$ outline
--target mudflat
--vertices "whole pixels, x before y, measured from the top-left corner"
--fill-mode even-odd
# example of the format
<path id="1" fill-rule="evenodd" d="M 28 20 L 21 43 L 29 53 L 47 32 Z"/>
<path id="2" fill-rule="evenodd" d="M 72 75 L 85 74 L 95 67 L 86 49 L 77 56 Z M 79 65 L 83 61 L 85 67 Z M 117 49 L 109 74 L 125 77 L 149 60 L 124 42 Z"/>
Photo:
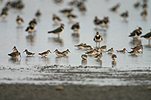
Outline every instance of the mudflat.
<path id="1" fill-rule="evenodd" d="M 151 100 L 151 85 L 127 86 L 105 86 L 87 85 L 43 85 L 25 84 L 1 84 L 0 87 L 0 100 Z"/>

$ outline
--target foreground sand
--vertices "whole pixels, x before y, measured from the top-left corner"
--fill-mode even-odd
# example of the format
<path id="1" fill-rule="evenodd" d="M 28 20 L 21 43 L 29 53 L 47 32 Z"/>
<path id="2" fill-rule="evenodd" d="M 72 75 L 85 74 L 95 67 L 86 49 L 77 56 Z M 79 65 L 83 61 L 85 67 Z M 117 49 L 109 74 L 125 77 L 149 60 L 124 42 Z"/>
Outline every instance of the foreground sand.
<path id="1" fill-rule="evenodd" d="M 92 86 L 84 85 L 86 86 L 74 85 L 58 86 L 40 85 L 36 85 L 18 84 L 9 85 L 5 84 L 1 84 L 0 87 L 0 100 L 151 100 L 151 86 Z"/>

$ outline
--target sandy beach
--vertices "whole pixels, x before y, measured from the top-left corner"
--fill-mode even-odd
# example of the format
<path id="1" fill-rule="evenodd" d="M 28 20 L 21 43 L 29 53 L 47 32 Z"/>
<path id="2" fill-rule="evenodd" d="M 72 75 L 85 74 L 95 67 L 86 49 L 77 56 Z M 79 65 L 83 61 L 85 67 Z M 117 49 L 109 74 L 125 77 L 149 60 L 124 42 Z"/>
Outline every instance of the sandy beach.
<path id="1" fill-rule="evenodd" d="M 150 96 L 151 90 L 151 86 L 110 86 L 100 86 L 84 85 L 86 86 L 80 85 L 67 85 L 63 86 L 63 85 L 58 86 L 42 85 L 38 85 L 20 84 L 1 84 L 0 87 L 0 100 L 151 100 L 151 94 Z"/>

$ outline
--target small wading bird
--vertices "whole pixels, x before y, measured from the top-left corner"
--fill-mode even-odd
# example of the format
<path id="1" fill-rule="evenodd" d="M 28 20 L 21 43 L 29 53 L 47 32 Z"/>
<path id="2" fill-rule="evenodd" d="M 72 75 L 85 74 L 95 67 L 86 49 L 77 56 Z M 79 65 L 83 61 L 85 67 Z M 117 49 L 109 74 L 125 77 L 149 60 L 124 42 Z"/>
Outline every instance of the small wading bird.
<path id="1" fill-rule="evenodd" d="M 16 19 L 16 23 L 19 25 L 22 25 L 24 22 L 23 18 L 18 15 Z"/>
<path id="2" fill-rule="evenodd" d="M 34 56 L 36 54 L 31 52 L 30 52 L 26 49 L 22 52 L 25 52 L 27 56 Z"/>
<path id="3" fill-rule="evenodd" d="M 14 51 L 12 52 L 17 52 L 18 51 L 15 45 L 12 50 Z"/>
<path id="4" fill-rule="evenodd" d="M 114 53 L 114 49 L 112 48 L 109 49 L 105 52 L 108 52 L 108 54 L 113 54 Z"/>
<path id="5" fill-rule="evenodd" d="M 138 28 L 134 30 L 134 31 L 130 33 L 129 37 L 132 37 L 134 39 L 132 40 L 137 39 L 139 38 L 139 37 L 142 33 L 142 29 L 143 28 L 139 27 Z"/>
<path id="6" fill-rule="evenodd" d="M 100 32 L 96 32 L 96 34 L 93 39 L 96 43 L 96 47 L 100 47 L 100 42 L 104 41 L 103 40 L 102 36 L 98 33 Z"/>
<path id="7" fill-rule="evenodd" d="M 79 34 L 80 26 L 78 22 L 74 24 L 71 26 L 71 28 L 73 31 L 73 33 L 78 34 Z"/>
<path id="8" fill-rule="evenodd" d="M 117 56 L 114 54 L 113 53 L 111 57 L 112 59 L 112 67 L 116 66 L 117 62 L 116 61 Z"/>
<path id="9" fill-rule="evenodd" d="M 66 8 L 59 11 L 66 16 L 67 16 L 74 10 L 72 8 L 70 9 L 71 8 Z"/>
<path id="10" fill-rule="evenodd" d="M 111 10 L 109 11 L 116 12 L 117 12 L 117 11 L 120 6 L 120 4 L 118 3 L 109 9 Z"/>
<path id="11" fill-rule="evenodd" d="M 117 56 L 114 54 L 113 53 L 111 57 L 112 59 L 112 67 L 116 66 L 117 62 L 116 61 Z"/>
<path id="12" fill-rule="evenodd" d="M 87 60 L 88 56 L 86 54 L 82 54 L 81 57 L 82 61 L 81 59 L 81 63 L 84 65 L 87 64 Z"/>
<path id="13" fill-rule="evenodd" d="M 35 26 L 33 26 L 29 25 L 26 29 L 25 31 L 29 33 L 34 33 L 35 31 Z"/>
<path id="14" fill-rule="evenodd" d="M 48 50 L 40 53 L 38 54 L 43 57 L 47 57 L 49 53 L 52 53 L 50 52 L 52 51 Z"/>
<path id="15" fill-rule="evenodd" d="M 151 39 L 151 29 L 150 32 L 146 33 L 147 34 L 140 36 L 143 38 L 147 39 L 148 41 L 148 45 L 151 45 L 150 43 Z"/>
<path id="16" fill-rule="evenodd" d="M 19 51 L 17 49 L 15 45 L 12 50 L 13 50 L 13 52 L 9 54 L 8 55 L 13 58 L 18 58 L 20 56 L 21 58 L 21 55 Z"/>
<path id="17" fill-rule="evenodd" d="M 146 20 L 146 18 L 148 14 L 148 13 L 147 9 L 143 9 L 143 10 L 140 14 L 144 20 L 145 18 Z"/>
<path id="18" fill-rule="evenodd" d="M 62 20 L 61 19 L 60 17 L 55 14 L 52 15 L 52 20 L 54 23 L 54 25 L 60 25 Z"/>
<path id="19" fill-rule="evenodd" d="M 68 49 L 64 51 L 60 51 L 57 49 L 54 51 L 57 57 L 67 57 L 68 53 L 70 52 L 69 49 Z"/>
<path id="20" fill-rule="evenodd" d="M 74 23 L 74 19 L 78 18 L 77 17 L 77 16 L 71 13 L 70 12 L 67 16 L 68 20 L 69 18 L 69 23 Z"/>
<path id="21" fill-rule="evenodd" d="M 115 50 L 118 52 L 122 53 L 126 53 L 127 49 L 126 51 L 126 48 L 121 49 L 123 50 Z"/>
<path id="22" fill-rule="evenodd" d="M 60 37 L 60 33 L 64 31 L 64 24 L 61 24 L 60 27 L 57 28 L 51 31 L 48 31 L 48 33 L 52 33 L 58 35 L 58 37 Z"/>
<path id="23" fill-rule="evenodd" d="M 129 16 L 129 12 L 127 11 L 124 12 L 119 15 L 123 18 L 124 21 L 127 21 L 127 19 Z"/>
<path id="24" fill-rule="evenodd" d="M 36 14 L 35 12 L 35 17 L 39 18 L 39 16 L 40 18 L 42 14 L 40 10 L 37 10 Z"/>
<path id="25" fill-rule="evenodd" d="M 0 17 L 3 19 L 1 20 L 5 20 L 8 15 L 8 9 L 9 11 L 8 7 L 6 7 L 2 8 L 2 12 L 1 10 Z"/>

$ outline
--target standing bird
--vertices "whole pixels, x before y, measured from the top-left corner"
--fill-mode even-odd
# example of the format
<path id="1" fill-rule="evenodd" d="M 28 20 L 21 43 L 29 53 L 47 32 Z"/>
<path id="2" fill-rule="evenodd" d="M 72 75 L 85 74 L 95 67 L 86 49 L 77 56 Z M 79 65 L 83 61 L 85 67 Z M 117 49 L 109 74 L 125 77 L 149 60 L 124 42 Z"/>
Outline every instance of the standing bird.
<path id="1" fill-rule="evenodd" d="M 18 52 L 18 50 L 15 45 L 12 50 L 14 51 L 12 52 Z"/>
<path id="2" fill-rule="evenodd" d="M 60 17 L 55 14 L 53 14 L 52 17 L 52 19 L 54 23 L 54 25 L 60 25 L 61 21 L 62 21 Z"/>
<path id="3" fill-rule="evenodd" d="M 8 55 L 13 58 L 18 58 L 20 56 L 21 58 L 21 55 L 19 51 L 15 51 L 17 52 L 13 52 L 9 54 Z"/>
<path id="4" fill-rule="evenodd" d="M 112 59 L 112 67 L 116 66 L 117 62 L 116 61 L 117 56 L 114 54 L 113 53 L 111 57 Z"/>
<path id="5" fill-rule="evenodd" d="M 31 52 L 30 52 L 26 49 L 22 52 L 26 52 L 26 55 L 29 56 L 34 56 L 36 54 Z"/>
<path id="6" fill-rule="evenodd" d="M 150 45 L 151 37 L 151 29 L 150 32 L 146 33 L 147 34 L 140 36 L 148 40 L 148 45 Z"/>
<path id="7" fill-rule="evenodd" d="M 102 36 L 98 33 L 100 32 L 96 32 L 96 34 L 93 39 L 96 43 L 96 47 L 101 47 L 100 46 L 100 42 L 104 41 L 103 40 Z M 97 45 L 98 43 L 98 46 Z"/>
<path id="8" fill-rule="evenodd" d="M 25 31 L 29 33 L 32 33 L 36 31 L 35 28 L 35 26 L 31 26 L 29 25 L 26 29 Z"/>
<path id="9" fill-rule="evenodd" d="M 116 12 L 120 6 L 120 4 L 118 3 L 109 9 L 111 10 L 109 11 Z"/>
<path id="10" fill-rule="evenodd" d="M 61 52 L 66 56 L 68 56 L 68 55 L 70 52 L 70 50 L 68 49 L 65 50 Z"/>
<path id="11" fill-rule="evenodd" d="M 48 33 L 50 33 L 57 34 L 59 39 L 60 35 L 60 32 L 61 34 L 64 30 L 64 24 L 61 24 L 60 27 L 57 28 L 51 31 L 48 31 Z"/>
<path id="12" fill-rule="evenodd" d="M 74 19 L 78 18 L 77 17 L 77 15 L 70 13 L 67 15 L 68 20 L 69 18 L 69 23 L 74 23 Z"/>
<path id="13" fill-rule="evenodd" d="M 87 60 L 88 56 L 86 54 L 82 54 L 81 57 L 82 60 L 81 61 L 82 64 L 85 65 L 87 64 Z"/>
<path id="14" fill-rule="evenodd" d="M 66 8 L 59 11 L 66 16 L 67 16 L 74 10 L 72 8 L 70 9 L 71 8 Z"/>
<path id="15" fill-rule="evenodd" d="M 75 34 L 79 34 L 80 27 L 79 22 L 76 23 L 71 26 L 71 28 Z"/>
<path id="16" fill-rule="evenodd" d="M 16 19 L 16 23 L 19 25 L 22 25 L 24 22 L 23 18 L 18 15 Z"/>
<path id="17" fill-rule="evenodd" d="M 132 50 L 137 52 L 138 53 L 143 53 L 143 45 L 138 45 L 136 46 L 130 49 L 132 49 Z"/>
<path id="18" fill-rule="evenodd" d="M 67 56 L 67 51 L 66 54 L 64 50 L 64 52 L 62 52 L 57 49 L 53 52 L 55 53 L 57 57 L 63 57 Z"/>
<path id="19" fill-rule="evenodd" d="M 143 10 L 140 14 L 144 20 L 146 17 L 147 17 L 148 13 L 147 9 L 143 9 Z"/>
<path id="20" fill-rule="evenodd" d="M 114 53 L 114 49 L 112 48 L 111 48 L 107 50 L 108 54 L 113 54 Z"/>
<path id="21" fill-rule="evenodd" d="M 35 12 L 35 17 L 39 18 L 42 14 L 40 10 L 37 10 L 36 14 Z"/>
<path id="22" fill-rule="evenodd" d="M 127 19 L 129 16 L 129 12 L 127 11 L 124 12 L 119 15 L 126 21 L 127 21 Z"/>
<path id="23" fill-rule="evenodd" d="M 129 37 L 133 37 L 133 39 L 138 39 L 139 37 L 142 33 L 142 29 L 143 28 L 139 27 L 138 28 L 134 30 L 134 31 L 130 33 Z"/>
<path id="24" fill-rule="evenodd" d="M 122 53 L 126 53 L 127 49 L 126 51 L 126 48 L 121 49 L 123 50 L 115 50 L 118 52 Z"/>
<path id="25" fill-rule="evenodd" d="M 48 50 L 40 53 L 38 54 L 43 57 L 47 57 L 49 53 L 52 53 L 50 52 L 52 51 Z"/>

